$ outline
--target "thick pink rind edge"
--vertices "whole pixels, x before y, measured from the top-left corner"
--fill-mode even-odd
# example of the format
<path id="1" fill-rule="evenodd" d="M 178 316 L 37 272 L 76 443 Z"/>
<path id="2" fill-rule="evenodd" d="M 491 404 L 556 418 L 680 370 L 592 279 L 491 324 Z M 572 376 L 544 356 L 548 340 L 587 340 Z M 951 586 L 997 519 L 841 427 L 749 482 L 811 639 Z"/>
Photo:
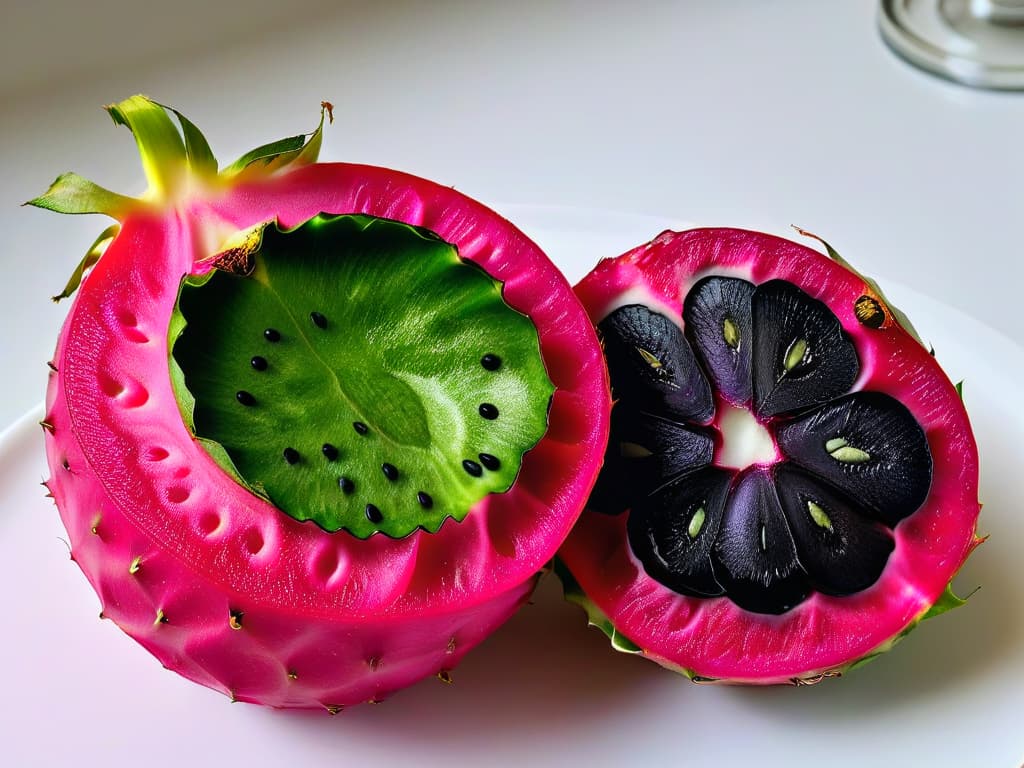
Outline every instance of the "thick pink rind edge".
<path id="1" fill-rule="evenodd" d="M 187 217 L 137 213 L 82 284 L 59 340 L 47 398 L 49 485 L 71 536 L 73 555 L 98 592 L 105 612 L 176 672 L 239 698 L 277 706 L 348 704 L 397 689 L 422 676 L 451 667 L 462 654 L 501 624 L 531 592 L 539 570 L 548 562 L 578 516 L 599 469 L 608 430 L 608 380 L 594 331 L 563 277 L 536 246 L 503 218 L 451 189 L 387 169 L 339 164 L 311 166 L 274 180 L 240 187 L 214 200 L 194 203 Z M 372 214 L 430 228 L 502 281 L 509 305 L 534 317 L 541 328 L 541 352 L 555 387 L 547 435 L 527 454 L 512 491 L 480 501 L 461 524 L 449 519 L 437 534 L 416 533 L 397 541 L 379 535 L 363 541 L 293 521 L 233 483 L 194 442 L 178 415 L 167 371 L 167 324 L 182 275 L 205 268 L 193 259 L 192 246 L 212 226 L 243 228 L 274 218 L 287 227 L 321 212 Z M 279 668 L 303 631 L 312 649 L 326 642 L 335 658 L 357 659 L 352 670 L 338 669 L 296 698 L 280 688 Z M 230 661 L 256 626 L 270 627 L 241 663 Z M 249 616 L 248 633 L 231 629 L 225 607 Z M 248 682 L 228 679 L 242 666 L 256 671 Z M 96 518 L 105 532 L 118 531 L 118 542 L 91 531 Z M 129 575 L 130 561 L 141 554 L 144 566 Z M 389 660 L 371 665 L 376 644 Z M 145 586 L 147 574 L 160 574 L 157 586 Z M 182 631 L 182 617 L 187 615 L 193 631 Z M 152 623 L 161 609 L 166 621 Z M 401 670 L 381 677 L 380 669 Z"/>
<path id="2" fill-rule="evenodd" d="M 78 564 L 98 596 L 102 618 L 112 621 L 156 657 L 167 668 L 236 700 L 278 707 L 327 710 L 382 699 L 430 674 L 447 675 L 475 645 L 508 619 L 533 591 L 536 577 L 527 580 L 475 607 L 451 606 L 427 616 L 384 617 L 375 623 L 335 616 L 296 617 L 294 611 L 264 605 L 197 572 L 128 520 L 94 475 L 79 443 L 62 442 L 47 434 L 46 451 L 53 474 L 48 483 L 67 532 L 72 559 Z M 48 421 L 54 436 L 69 432 L 71 425 L 58 375 L 51 374 L 48 396 Z"/>
<path id="3" fill-rule="evenodd" d="M 781 618 L 747 614 L 726 599 L 698 600 L 677 595 L 648 577 L 632 555 L 626 542 L 625 515 L 613 518 L 586 511 L 559 554 L 588 597 L 609 617 L 616 628 L 656 661 L 701 677 L 753 683 L 784 682 L 841 668 L 879 649 L 916 621 L 937 600 L 978 542 L 975 532 L 979 512 L 977 447 L 960 397 L 929 352 L 893 322 L 875 331 L 858 322 L 853 310 L 856 299 L 869 291 L 863 280 L 816 251 L 773 236 L 740 230 L 716 229 L 664 234 L 617 259 L 603 261 L 575 289 L 595 321 L 604 316 L 616 297 L 627 290 L 641 291 L 678 315 L 688 287 L 710 270 L 734 270 L 757 282 L 782 277 L 829 304 L 857 345 L 863 371 L 854 388 L 889 392 L 909 406 L 924 428 L 936 463 L 932 489 L 922 508 L 896 528 L 897 546 L 880 580 L 870 589 L 846 599 L 817 595 Z"/>

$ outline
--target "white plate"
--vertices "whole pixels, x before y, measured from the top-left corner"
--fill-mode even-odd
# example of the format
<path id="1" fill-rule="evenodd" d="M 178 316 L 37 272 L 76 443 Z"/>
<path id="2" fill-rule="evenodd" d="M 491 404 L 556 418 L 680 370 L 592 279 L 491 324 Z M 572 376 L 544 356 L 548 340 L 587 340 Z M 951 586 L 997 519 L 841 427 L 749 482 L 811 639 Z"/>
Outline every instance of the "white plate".
<path id="1" fill-rule="evenodd" d="M 165 670 L 111 624 L 97 619 L 98 602 L 68 555 L 55 509 L 38 484 L 46 475 L 37 413 L 25 417 L 0 436 L 0 485 L 5 491 L 0 518 L 0 649 L 4 683 L 0 738 L 0 765 L 236 765 L 251 768 L 274 765 L 453 766 L 636 765 L 877 766 L 1019 766 L 1024 755 L 1024 572 L 1020 550 L 1024 536 L 1017 481 L 1024 469 L 1024 416 L 1017 401 L 1024 378 L 1024 352 L 1007 338 L 965 315 L 907 289 L 890 286 L 893 299 L 913 317 L 954 379 L 966 378 L 965 394 L 982 450 L 982 531 L 992 537 L 970 560 L 956 583 L 963 593 L 982 585 L 966 607 L 925 624 L 889 654 L 847 677 L 810 688 L 749 689 L 696 686 L 641 659 L 613 653 L 600 633 L 585 628 L 581 611 L 562 602 L 554 579 L 545 581 L 534 600 L 454 671 L 454 686 L 429 679 L 380 705 L 358 707 L 337 715 L 277 712 L 228 701 Z M 540 243 L 575 280 L 599 257 L 614 255 L 679 222 L 595 211 L 508 206 L 502 210 Z"/>

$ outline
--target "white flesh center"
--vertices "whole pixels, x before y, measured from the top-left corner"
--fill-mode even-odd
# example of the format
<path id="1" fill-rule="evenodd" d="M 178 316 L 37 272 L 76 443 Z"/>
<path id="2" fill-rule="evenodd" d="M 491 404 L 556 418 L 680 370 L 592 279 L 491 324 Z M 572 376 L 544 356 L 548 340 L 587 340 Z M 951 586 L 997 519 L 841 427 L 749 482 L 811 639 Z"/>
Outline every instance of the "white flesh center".
<path id="1" fill-rule="evenodd" d="M 723 467 L 744 469 L 752 465 L 775 463 L 778 459 L 778 453 L 772 437 L 766 428 L 758 422 L 752 413 L 746 408 L 739 408 L 726 404 L 721 404 L 717 423 L 723 440 L 716 453 L 716 464 Z"/>

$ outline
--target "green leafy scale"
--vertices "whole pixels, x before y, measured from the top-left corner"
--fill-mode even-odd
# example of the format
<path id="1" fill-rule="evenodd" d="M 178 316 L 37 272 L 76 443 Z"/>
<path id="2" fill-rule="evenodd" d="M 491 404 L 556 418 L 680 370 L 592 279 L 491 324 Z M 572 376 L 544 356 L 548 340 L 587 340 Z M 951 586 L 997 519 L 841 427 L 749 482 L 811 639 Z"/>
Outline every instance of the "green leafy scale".
<path id="1" fill-rule="evenodd" d="M 266 225 L 247 274 L 219 270 L 184 280 L 172 325 L 172 376 L 185 419 L 215 459 L 246 486 L 297 520 L 311 520 L 330 532 L 344 529 L 363 539 L 377 532 L 399 538 L 420 527 L 433 533 L 450 516 L 460 521 L 485 494 L 508 491 L 517 476 L 523 454 L 543 437 L 553 387 L 543 366 L 535 325 L 504 302 L 500 284 L 430 231 L 392 221 L 357 215 L 320 215 L 289 231 Z"/>

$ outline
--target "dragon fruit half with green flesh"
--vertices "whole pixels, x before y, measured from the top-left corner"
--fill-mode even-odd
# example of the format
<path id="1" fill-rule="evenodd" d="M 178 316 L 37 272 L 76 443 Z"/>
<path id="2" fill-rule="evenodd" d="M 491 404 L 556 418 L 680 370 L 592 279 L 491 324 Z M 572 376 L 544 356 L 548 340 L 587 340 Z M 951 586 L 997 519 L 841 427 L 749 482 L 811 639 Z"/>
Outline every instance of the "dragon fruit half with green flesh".
<path id="1" fill-rule="evenodd" d="M 337 709 L 360 702 L 377 701 L 423 677 L 447 672 L 522 603 L 576 519 L 602 462 L 610 406 L 607 376 L 594 329 L 564 278 L 538 248 L 503 218 L 454 190 L 395 171 L 351 164 L 316 164 L 324 115 L 315 133 L 265 145 L 221 170 L 201 133 L 180 114 L 139 95 L 107 109 L 135 135 L 150 187 L 144 196 L 130 199 L 68 173 L 31 204 L 64 213 L 105 213 L 117 220 L 92 246 L 61 296 L 76 294 L 51 363 L 44 427 L 51 477 L 47 482 L 68 532 L 72 555 L 99 595 L 102 612 L 172 670 L 239 700 L 281 707 Z"/>
<path id="2" fill-rule="evenodd" d="M 617 258 L 604 260 L 575 288 L 602 335 L 615 400 L 607 459 L 586 511 L 559 553 L 568 598 L 581 604 L 618 650 L 641 654 L 698 681 L 807 684 L 835 676 L 888 649 L 922 620 L 962 603 L 948 585 L 978 542 L 978 449 L 959 393 L 903 315 L 889 303 L 874 282 L 858 274 L 827 245 L 828 256 L 778 237 L 733 228 L 667 232 Z"/>

